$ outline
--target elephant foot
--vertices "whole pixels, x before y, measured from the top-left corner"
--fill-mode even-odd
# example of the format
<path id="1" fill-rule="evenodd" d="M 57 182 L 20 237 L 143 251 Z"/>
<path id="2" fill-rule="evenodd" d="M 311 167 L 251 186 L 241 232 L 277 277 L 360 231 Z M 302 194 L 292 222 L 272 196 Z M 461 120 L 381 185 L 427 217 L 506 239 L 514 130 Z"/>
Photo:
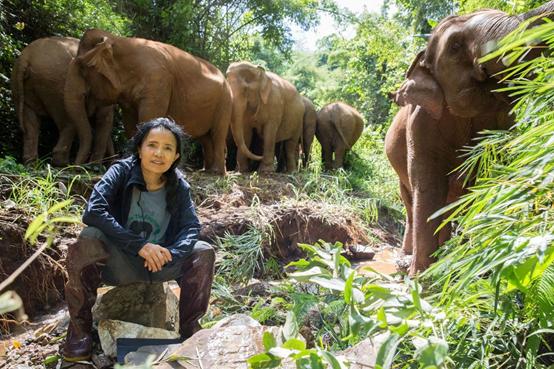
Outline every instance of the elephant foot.
<path id="1" fill-rule="evenodd" d="M 419 272 L 422 272 L 429 268 L 432 262 L 433 261 L 429 258 L 425 258 L 424 260 L 416 260 L 416 258 L 413 258 L 408 271 L 408 276 L 412 277 L 416 276 Z"/>
<path id="2" fill-rule="evenodd" d="M 258 168 L 258 172 L 261 174 L 268 174 L 276 172 L 273 166 L 274 165 L 268 165 L 260 164 L 260 165 Z"/>
<path id="3" fill-rule="evenodd" d="M 69 165 L 69 161 L 67 160 L 53 159 L 52 162 L 52 166 L 57 167 L 65 167 Z"/>
<path id="4" fill-rule="evenodd" d="M 204 172 L 211 174 L 225 176 L 226 174 L 226 170 L 223 166 L 223 168 L 217 167 L 212 167 L 204 170 L 206 171 Z"/>

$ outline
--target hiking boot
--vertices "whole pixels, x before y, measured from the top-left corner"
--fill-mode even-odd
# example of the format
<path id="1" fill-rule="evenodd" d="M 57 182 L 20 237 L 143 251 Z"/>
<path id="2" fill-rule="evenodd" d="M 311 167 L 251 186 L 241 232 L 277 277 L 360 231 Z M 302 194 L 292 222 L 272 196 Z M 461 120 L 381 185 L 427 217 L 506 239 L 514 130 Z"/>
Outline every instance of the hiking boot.
<path id="1" fill-rule="evenodd" d="M 69 277 L 65 287 L 65 296 L 69 311 L 70 319 L 67 335 L 63 350 L 64 360 L 71 362 L 90 359 L 92 348 L 92 307 L 96 300 L 98 287 L 101 281 L 100 268 L 95 264 L 105 261 L 109 255 L 106 251 L 102 242 L 96 239 L 88 238 L 79 238 L 75 243 L 69 246 L 68 255 L 66 261 L 66 266 Z"/>
<path id="2" fill-rule="evenodd" d="M 211 246 L 204 242 L 200 241 L 195 245 L 193 253 L 184 262 L 182 268 L 183 274 L 178 282 L 180 287 L 179 310 L 179 332 L 183 340 L 187 339 L 202 328 L 200 327 L 199 320 L 206 312 L 208 308 L 214 273 L 215 256 L 215 252 Z"/>

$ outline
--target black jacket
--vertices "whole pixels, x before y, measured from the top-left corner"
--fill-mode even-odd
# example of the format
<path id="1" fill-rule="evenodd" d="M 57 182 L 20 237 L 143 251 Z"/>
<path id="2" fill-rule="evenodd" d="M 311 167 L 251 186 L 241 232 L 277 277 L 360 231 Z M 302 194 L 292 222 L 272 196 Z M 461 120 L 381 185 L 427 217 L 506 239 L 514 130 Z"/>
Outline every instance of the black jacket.
<path id="1" fill-rule="evenodd" d="M 140 191 L 147 191 L 138 159 L 134 155 L 113 164 L 94 187 L 83 216 L 83 222 L 87 225 L 98 228 L 111 240 L 118 246 L 133 254 L 137 254 L 143 246 L 147 243 L 146 239 L 130 230 L 124 228 L 129 212 L 133 186 L 137 186 Z M 171 200 L 171 217 L 165 235 L 165 240 L 163 246 L 170 250 L 173 258 L 181 258 L 189 254 L 197 240 L 200 230 L 200 225 L 190 196 L 190 187 L 179 170 L 176 170 L 178 184 L 176 192 L 176 198 Z"/>

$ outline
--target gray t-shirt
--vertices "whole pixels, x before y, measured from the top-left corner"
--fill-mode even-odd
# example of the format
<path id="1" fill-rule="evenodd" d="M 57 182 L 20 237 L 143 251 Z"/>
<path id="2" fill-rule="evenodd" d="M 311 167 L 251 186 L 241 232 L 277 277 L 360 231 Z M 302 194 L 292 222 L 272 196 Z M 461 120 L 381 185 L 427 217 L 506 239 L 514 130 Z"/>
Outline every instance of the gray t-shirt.
<path id="1" fill-rule="evenodd" d="M 133 187 L 132 199 L 127 221 L 125 227 L 130 230 L 146 238 L 149 243 L 161 244 L 164 240 L 167 227 L 170 219 L 170 215 L 166 208 L 166 195 L 167 191 L 165 187 L 158 190 L 150 192 L 146 191 L 142 192 L 135 187 Z"/>

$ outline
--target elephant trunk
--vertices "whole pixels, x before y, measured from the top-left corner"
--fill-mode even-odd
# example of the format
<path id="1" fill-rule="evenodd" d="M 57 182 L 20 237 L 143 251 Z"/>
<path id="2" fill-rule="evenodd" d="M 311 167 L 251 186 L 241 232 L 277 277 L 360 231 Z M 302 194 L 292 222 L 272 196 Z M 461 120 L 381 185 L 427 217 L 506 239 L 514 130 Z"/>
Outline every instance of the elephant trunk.
<path id="1" fill-rule="evenodd" d="M 255 155 L 249 150 L 245 143 L 244 138 L 244 112 L 246 108 L 246 99 L 241 99 L 245 101 L 243 102 L 237 100 L 241 100 L 235 97 L 235 100 L 233 104 L 233 109 L 231 125 L 232 134 L 236 145 L 238 150 L 244 155 L 250 159 L 259 161 L 262 160 L 262 156 Z"/>
<path id="2" fill-rule="evenodd" d="M 79 149 L 75 161 L 77 165 L 87 162 L 90 154 L 92 143 L 92 133 L 90 123 L 88 118 L 85 99 L 86 95 L 85 79 L 80 75 L 79 66 L 77 61 L 74 57 L 69 66 L 64 91 L 64 103 L 66 111 L 71 121 L 70 123 L 75 125 L 79 139 Z"/>

